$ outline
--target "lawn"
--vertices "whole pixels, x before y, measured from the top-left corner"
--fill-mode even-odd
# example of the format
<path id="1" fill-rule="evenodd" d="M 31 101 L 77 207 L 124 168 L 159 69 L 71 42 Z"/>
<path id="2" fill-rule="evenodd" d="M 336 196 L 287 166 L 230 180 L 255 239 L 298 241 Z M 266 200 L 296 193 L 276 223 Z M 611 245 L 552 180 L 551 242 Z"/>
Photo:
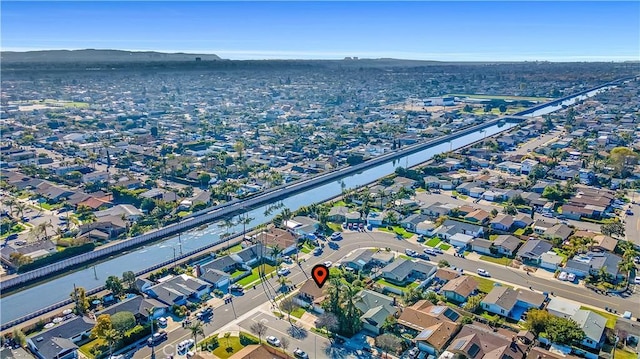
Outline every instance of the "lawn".
<path id="1" fill-rule="evenodd" d="M 636 359 L 638 355 L 635 353 L 622 350 L 619 350 L 619 349 L 615 351 L 614 355 L 614 359 Z"/>
<path id="2" fill-rule="evenodd" d="M 342 232 L 342 228 L 340 224 L 328 222 L 327 225 L 332 231 L 337 232 Z"/>
<path id="3" fill-rule="evenodd" d="M 79 348 L 80 352 L 82 352 L 86 357 L 90 359 L 94 359 L 95 357 L 92 353 L 91 355 L 90 349 L 94 347 L 95 346 L 100 346 L 104 344 L 104 340 L 102 339 L 96 339 L 86 343 Z"/>
<path id="4" fill-rule="evenodd" d="M 462 194 L 458 194 L 458 198 L 462 200 L 465 200 L 469 198 L 468 196 Z"/>
<path id="5" fill-rule="evenodd" d="M 497 258 L 495 257 L 487 256 L 484 255 L 480 256 L 481 261 L 482 260 L 493 263 L 507 266 L 511 264 L 512 260 L 506 257 Z"/>
<path id="6" fill-rule="evenodd" d="M 446 243 L 441 243 L 439 247 L 441 249 L 444 251 L 445 251 L 451 248 L 451 245 L 450 245 Z"/>
<path id="7" fill-rule="evenodd" d="M 305 243 L 300 250 L 302 252 L 306 254 L 310 253 L 313 250 L 308 246 L 309 245 Z"/>
<path id="8" fill-rule="evenodd" d="M 181 211 L 176 214 L 180 217 L 184 217 L 190 214 L 192 212 L 186 211 Z"/>
<path id="9" fill-rule="evenodd" d="M 386 227 L 380 227 L 377 229 L 384 232 L 393 233 L 399 235 L 406 239 L 413 237 L 413 233 L 407 232 L 404 228 L 397 226 L 393 226 L 391 230 Z"/>
<path id="10" fill-rule="evenodd" d="M 489 236 L 489 240 L 492 241 L 493 241 L 499 236 L 495 234 L 493 234 Z"/>
<path id="11" fill-rule="evenodd" d="M 602 311 L 592 309 L 588 307 L 582 306 L 581 305 L 580 309 L 587 310 L 589 310 L 606 318 L 607 319 L 606 326 L 606 327 L 611 329 L 615 328 L 615 325 L 618 318 L 616 315 Z"/>
<path id="12" fill-rule="evenodd" d="M 51 211 L 52 210 L 58 209 L 62 207 L 62 204 L 52 204 L 54 205 L 44 202 L 38 204 L 43 208 L 43 209 Z"/>
<path id="13" fill-rule="evenodd" d="M 231 253 L 235 253 L 240 252 L 243 248 L 241 244 L 237 244 L 230 248 L 229 247 L 229 252 Z"/>
<path id="14" fill-rule="evenodd" d="M 237 282 L 237 284 L 244 287 L 258 280 L 259 280 L 258 266 L 252 270 L 252 274 L 244 278 Z M 275 267 L 268 264 L 265 264 L 265 274 L 268 275 L 274 271 L 275 271 Z"/>
<path id="15" fill-rule="evenodd" d="M 435 237 L 433 238 L 432 238 L 425 243 L 428 246 L 432 247 L 436 247 L 441 241 L 439 238 Z"/>
<path id="16" fill-rule="evenodd" d="M 478 290 L 481 292 L 485 293 L 489 293 L 494 287 L 496 282 L 493 281 L 489 279 L 482 277 L 473 275 L 472 278 L 478 282 Z M 512 286 L 508 286 L 506 287 L 510 287 Z"/>
<path id="17" fill-rule="evenodd" d="M 14 224 L 10 229 L 10 230 L 0 235 L 0 239 L 3 239 L 14 233 L 18 233 L 24 230 L 26 228 L 20 224 Z"/>
<path id="18" fill-rule="evenodd" d="M 301 318 L 304 313 L 306 312 L 304 308 L 299 307 L 292 311 L 291 316 L 298 318 Z"/>
<path id="19" fill-rule="evenodd" d="M 223 335 L 219 335 L 218 339 L 220 346 L 213 350 L 213 354 L 219 358 L 224 359 L 228 358 L 239 351 L 244 347 L 240 342 L 239 337 L 230 337 L 225 339 Z"/>
<path id="20" fill-rule="evenodd" d="M 237 277 L 241 275 L 247 271 L 235 270 L 230 276 L 232 279 Z"/>
<path id="21" fill-rule="evenodd" d="M 411 261 L 412 259 L 412 258 L 406 255 L 399 255 L 400 258 Z"/>
<path id="22" fill-rule="evenodd" d="M 524 228 L 520 228 L 516 230 L 515 230 L 514 234 L 520 236 L 520 235 L 524 235 L 525 231 L 525 229 Z"/>
<path id="23" fill-rule="evenodd" d="M 407 291 L 418 286 L 418 283 L 414 282 L 412 282 L 409 284 L 403 287 L 404 286 L 399 286 L 389 282 L 381 278 L 377 280 L 374 282 L 383 287 L 385 286 L 397 289 L 404 291 Z"/>
<path id="24" fill-rule="evenodd" d="M 552 250 L 557 254 L 563 258 L 563 262 L 566 262 L 568 260 L 568 256 L 562 249 L 558 248 L 553 248 Z"/>
<path id="25" fill-rule="evenodd" d="M 426 190 L 422 188 L 417 188 L 416 191 L 417 193 L 421 193 L 426 192 Z"/>
<path id="26" fill-rule="evenodd" d="M 334 203 L 333 202 L 333 207 L 336 207 L 341 206 L 346 207 L 347 205 L 346 201 L 340 200 L 338 201 Z"/>

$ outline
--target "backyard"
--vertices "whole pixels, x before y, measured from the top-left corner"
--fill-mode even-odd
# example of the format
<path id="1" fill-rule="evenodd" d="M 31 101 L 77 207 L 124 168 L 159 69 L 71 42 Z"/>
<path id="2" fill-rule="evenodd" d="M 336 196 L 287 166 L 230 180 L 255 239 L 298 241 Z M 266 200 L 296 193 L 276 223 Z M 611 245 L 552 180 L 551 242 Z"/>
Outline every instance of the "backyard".
<path id="1" fill-rule="evenodd" d="M 418 282 L 412 282 L 409 284 L 405 286 L 399 286 L 389 282 L 381 278 L 377 280 L 376 279 L 375 283 L 383 287 L 385 286 L 388 287 L 398 289 L 403 291 L 407 291 L 414 288 L 418 286 Z"/>

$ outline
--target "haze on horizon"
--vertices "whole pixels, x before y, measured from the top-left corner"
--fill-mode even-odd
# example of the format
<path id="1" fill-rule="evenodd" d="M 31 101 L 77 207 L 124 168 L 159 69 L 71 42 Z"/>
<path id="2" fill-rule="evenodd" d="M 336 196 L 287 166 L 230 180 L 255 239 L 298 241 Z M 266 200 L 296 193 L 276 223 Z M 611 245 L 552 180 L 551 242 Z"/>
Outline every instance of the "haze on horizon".
<path id="1" fill-rule="evenodd" d="M 347 57 L 452 61 L 640 61 L 640 1 L 613 2 L 578 1 L 558 2 L 332 2 L 171 2 L 117 2 L 111 1 L 65 2 L 49 1 L 43 2 L 9 1 L 2 4 L 1 38 L 3 51 L 19 51 L 65 49 L 107 49 L 214 54 L 226 59 L 340 59 Z"/>

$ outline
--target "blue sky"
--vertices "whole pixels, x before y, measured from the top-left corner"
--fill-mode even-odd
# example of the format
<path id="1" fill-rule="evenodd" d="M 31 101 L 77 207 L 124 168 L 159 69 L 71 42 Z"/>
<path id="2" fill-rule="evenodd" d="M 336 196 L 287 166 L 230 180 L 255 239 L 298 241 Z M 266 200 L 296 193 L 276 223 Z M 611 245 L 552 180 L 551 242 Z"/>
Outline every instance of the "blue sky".
<path id="1" fill-rule="evenodd" d="M 496 2 L 382 2 L 353 1 L 349 2 L 273 2 L 259 1 L 197 2 L 149 1 L 142 2 L 90 1 L 58 2 L 1 1 L 1 50 L 77 49 L 89 48 L 211 53 L 230 59 L 309 59 L 338 59 L 348 56 L 372 58 L 389 57 L 409 59 L 467 61 L 499 60 L 506 61 L 538 60 L 561 61 L 611 61 L 640 60 L 640 1 L 615 2 L 575 1 L 553 2 L 500 1 Z"/>

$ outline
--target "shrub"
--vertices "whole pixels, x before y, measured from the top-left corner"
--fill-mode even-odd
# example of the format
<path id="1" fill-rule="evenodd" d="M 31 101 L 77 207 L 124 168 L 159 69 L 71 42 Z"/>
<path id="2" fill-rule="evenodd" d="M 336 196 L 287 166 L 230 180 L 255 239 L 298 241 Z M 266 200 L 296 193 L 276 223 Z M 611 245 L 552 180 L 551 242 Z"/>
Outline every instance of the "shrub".
<path id="1" fill-rule="evenodd" d="M 255 337 L 248 335 L 244 333 L 240 333 L 239 335 L 239 339 L 240 343 L 244 346 L 255 344 L 257 344 L 260 342 Z"/>
<path id="2" fill-rule="evenodd" d="M 200 343 L 200 346 L 201 350 L 212 351 L 219 347 L 219 341 L 217 333 L 216 335 L 210 337 L 204 340 Z"/>

